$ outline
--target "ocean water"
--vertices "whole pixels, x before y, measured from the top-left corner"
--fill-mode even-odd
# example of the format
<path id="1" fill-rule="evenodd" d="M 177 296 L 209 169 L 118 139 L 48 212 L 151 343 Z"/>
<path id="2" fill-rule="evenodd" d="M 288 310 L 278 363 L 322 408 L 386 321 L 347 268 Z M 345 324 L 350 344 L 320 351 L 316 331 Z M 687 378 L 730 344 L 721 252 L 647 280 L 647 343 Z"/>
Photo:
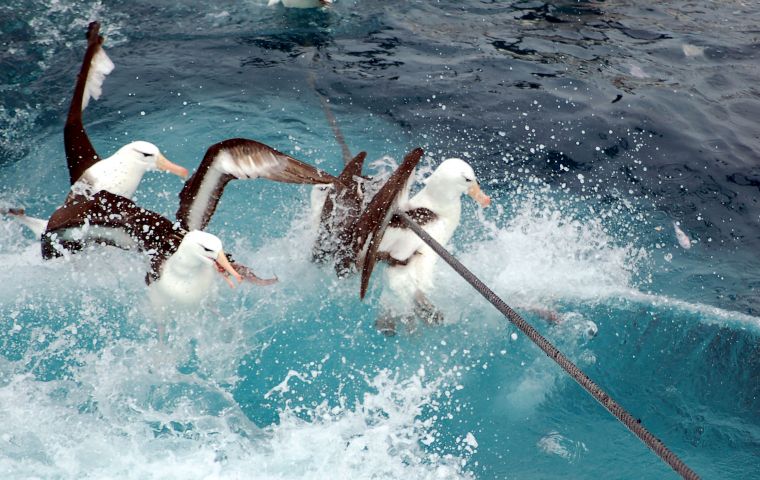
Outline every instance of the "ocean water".
<path id="1" fill-rule="evenodd" d="M 756 479 L 760 446 L 760 182 L 758 120 L 760 116 L 760 16 L 753 1 L 689 2 L 434 0 L 337 0 L 332 10 L 288 11 L 259 0 L 192 2 L 13 0 L 0 5 L 0 207 L 22 206 L 33 216 L 49 216 L 68 190 L 61 132 L 89 21 L 99 19 L 116 70 L 106 80 L 103 97 L 85 110 L 85 122 L 94 146 L 105 156 L 131 140 L 151 140 L 169 159 L 193 170 L 209 145 L 229 137 L 254 138 L 336 174 L 342 166 L 340 151 L 310 81 L 329 102 L 353 153 L 363 149 L 379 169 L 418 145 L 425 149 L 423 174 L 451 155 L 469 160 L 494 204 L 480 211 L 465 197 L 462 223 L 449 247 L 459 258 L 704 478 Z M 310 263 L 309 187 L 233 181 L 208 229 L 222 238 L 226 249 L 262 276 L 278 275 L 273 287 L 219 288 L 197 312 L 170 322 L 168 343 L 157 340 L 155 321 L 146 312 L 145 257 L 105 247 L 43 263 L 36 240 L 17 223 L 0 218 L 0 474 L 4 478 L 264 479 L 387 478 L 440 479 L 677 478 L 675 474 L 441 262 L 432 299 L 445 314 L 446 324 L 385 338 L 373 328 L 383 286 L 378 274 L 364 303 L 358 300 L 358 279 L 337 280 L 329 269 Z M 144 178 L 135 200 L 152 209 L 172 216 L 181 180 L 152 172 Z M 564 319 L 554 326 L 531 312 L 534 306 L 555 309 Z M 674 222 L 693 240 L 690 250 L 678 246 Z"/>

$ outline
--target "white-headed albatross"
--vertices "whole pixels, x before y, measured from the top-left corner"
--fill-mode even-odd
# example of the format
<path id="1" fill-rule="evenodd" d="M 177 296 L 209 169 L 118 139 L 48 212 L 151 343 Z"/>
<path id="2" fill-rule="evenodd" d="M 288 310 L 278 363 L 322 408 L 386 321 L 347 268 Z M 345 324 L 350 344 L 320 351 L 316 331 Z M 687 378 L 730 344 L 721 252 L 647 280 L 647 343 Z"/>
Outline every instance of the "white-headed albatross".
<path id="1" fill-rule="evenodd" d="M 355 237 L 355 246 L 362 273 L 360 296 L 365 296 L 372 271 L 377 260 L 386 262 L 385 279 L 393 295 L 384 295 L 383 301 L 385 308 L 390 311 L 386 318 L 381 317 L 378 327 L 392 333 L 395 326 L 394 316 L 406 313 L 411 306 L 416 315 L 428 321 L 441 321 L 440 314 L 426 297 L 434 289 L 433 274 L 438 255 L 409 229 L 395 213 L 403 211 L 418 223 L 426 232 L 443 245 L 449 241 L 460 222 L 461 212 L 461 194 L 467 194 L 483 207 L 490 205 L 490 199 L 480 188 L 473 170 L 469 164 L 458 158 L 448 159 L 441 163 L 431 175 L 424 180 L 425 186 L 413 198 L 408 198 L 411 175 L 422 154 L 421 150 L 416 155 L 408 157 L 373 198 L 356 224 Z"/>

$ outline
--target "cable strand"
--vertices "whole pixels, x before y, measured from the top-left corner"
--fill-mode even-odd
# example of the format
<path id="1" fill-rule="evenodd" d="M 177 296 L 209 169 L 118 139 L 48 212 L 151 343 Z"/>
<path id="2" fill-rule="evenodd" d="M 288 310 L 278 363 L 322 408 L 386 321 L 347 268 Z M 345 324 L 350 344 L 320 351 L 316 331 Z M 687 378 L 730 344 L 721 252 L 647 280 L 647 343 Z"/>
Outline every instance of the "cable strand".
<path id="1" fill-rule="evenodd" d="M 585 390 L 657 455 L 685 480 L 700 480 L 699 476 L 660 440 L 645 428 L 639 419 L 634 418 L 630 413 L 613 399 L 549 341 L 498 296 L 476 276 L 427 233 L 412 219 L 405 213 L 400 212 L 399 215 L 409 228 L 413 231 L 461 276 L 504 315 L 548 356 L 564 370 Z"/>

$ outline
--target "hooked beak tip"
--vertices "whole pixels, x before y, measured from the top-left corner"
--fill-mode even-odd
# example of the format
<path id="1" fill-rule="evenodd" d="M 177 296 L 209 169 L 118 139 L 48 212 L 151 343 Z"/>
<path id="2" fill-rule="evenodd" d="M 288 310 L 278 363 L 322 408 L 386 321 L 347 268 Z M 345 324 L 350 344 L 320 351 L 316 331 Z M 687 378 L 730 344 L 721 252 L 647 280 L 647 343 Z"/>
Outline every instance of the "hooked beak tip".
<path id="1" fill-rule="evenodd" d="M 219 254 L 216 260 L 217 265 L 231 276 L 235 278 L 239 284 L 243 279 L 241 275 L 236 271 L 227 258 L 223 251 L 219 253 Z M 234 283 L 228 280 L 228 284 L 234 289 Z"/>
<path id="2" fill-rule="evenodd" d="M 477 184 L 470 188 L 470 190 L 466 193 L 474 200 L 483 208 L 485 208 L 489 206 L 491 202 L 491 198 L 480 189 L 479 185 Z"/>

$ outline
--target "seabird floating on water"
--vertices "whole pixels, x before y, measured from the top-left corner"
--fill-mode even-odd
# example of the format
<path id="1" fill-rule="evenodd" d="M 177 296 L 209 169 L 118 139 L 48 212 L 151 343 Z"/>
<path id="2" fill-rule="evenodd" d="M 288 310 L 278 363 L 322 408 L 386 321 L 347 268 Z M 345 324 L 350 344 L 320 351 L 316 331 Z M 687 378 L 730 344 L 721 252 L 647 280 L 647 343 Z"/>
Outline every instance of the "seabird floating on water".
<path id="1" fill-rule="evenodd" d="M 63 250 L 80 249 L 89 244 L 106 244 L 126 249 L 138 249 L 148 254 L 151 262 L 151 268 L 145 280 L 151 286 L 149 295 L 154 306 L 186 306 L 200 303 L 212 286 L 212 280 L 217 271 L 233 277 L 239 282 L 244 279 L 261 284 L 271 283 L 257 277 L 246 267 L 231 262 L 223 251 L 221 240 L 209 233 L 195 230 L 188 232 L 164 216 L 138 206 L 129 199 L 103 190 L 86 200 L 70 204 L 67 208 L 67 217 L 53 230 L 46 233 L 42 239 L 43 258 L 61 255 Z"/>
<path id="2" fill-rule="evenodd" d="M 329 7 L 333 5 L 333 0 L 269 0 L 268 6 L 273 6 L 279 3 L 288 8 L 308 8 Z"/>

